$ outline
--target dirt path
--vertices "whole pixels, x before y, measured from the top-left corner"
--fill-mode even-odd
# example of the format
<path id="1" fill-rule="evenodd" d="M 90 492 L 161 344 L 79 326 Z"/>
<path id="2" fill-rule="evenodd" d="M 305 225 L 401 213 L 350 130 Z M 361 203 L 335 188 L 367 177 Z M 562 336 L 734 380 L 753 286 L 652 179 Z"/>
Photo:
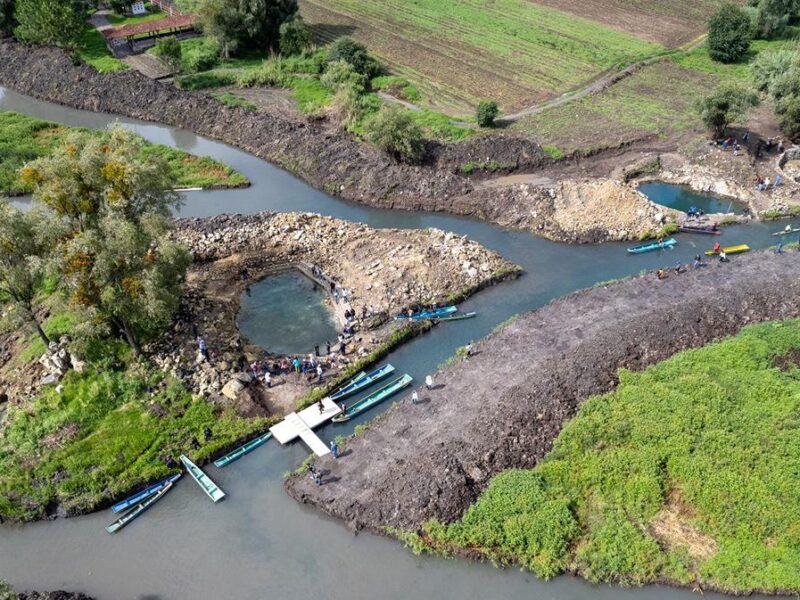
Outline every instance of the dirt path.
<path id="1" fill-rule="evenodd" d="M 328 483 L 318 487 L 306 477 L 295 477 L 287 481 L 288 492 L 299 501 L 311 503 L 355 527 L 415 529 L 433 516 L 449 522 L 460 517 L 498 472 L 514 467 L 531 468 L 547 453 L 565 421 L 574 415 L 580 403 L 591 395 L 613 390 L 619 368 L 641 369 L 679 352 L 735 333 L 749 323 L 800 316 L 800 253 L 778 257 L 768 252 L 739 257 L 727 264 L 717 263 L 659 281 L 651 274 L 613 285 L 576 293 L 524 317 L 475 345 L 477 355 L 436 374 L 434 391 L 421 391 L 422 404 L 399 403 L 367 431 L 348 444 L 343 459 L 325 458 L 317 463 Z"/>

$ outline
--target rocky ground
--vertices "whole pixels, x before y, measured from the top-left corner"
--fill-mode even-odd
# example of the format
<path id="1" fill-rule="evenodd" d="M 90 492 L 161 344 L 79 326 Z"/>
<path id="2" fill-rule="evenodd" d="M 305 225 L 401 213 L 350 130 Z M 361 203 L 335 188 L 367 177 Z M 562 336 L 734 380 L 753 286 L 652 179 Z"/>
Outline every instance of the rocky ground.
<path id="1" fill-rule="evenodd" d="M 421 404 L 401 403 L 347 444 L 347 458 L 336 460 L 326 456 L 317 463 L 328 483 L 318 487 L 306 477 L 296 476 L 287 481 L 288 492 L 300 502 L 310 503 L 358 528 L 365 527 L 384 532 L 386 527 L 414 530 L 433 516 L 448 523 L 458 518 L 485 488 L 492 476 L 508 468 L 531 468 L 548 452 L 555 437 L 585 398 L 614 389 L 619 368 L 641 369 L 686 349 L 696 347 L 739 331 L 745 324 L 800 316 L 800 253 L 779 256 L 765 252 L 740 257 L 659 280 L 653 274 L 573 294 L 525 316 L 477 343 L 473 356 L 436 373 L 434 390 L 421 392 Z"/>
<path id="2" fill-rule="evenodd" d="M 495 253 L 464 237 L 434 229 L 424 230 L 373 229 L 363 225 L 306 213 L 263 214 L 179 220 L 176 237 L 189 248 L 195 260 L 188 277 L 186 298 L 172 330 L 148 349 L 156 363 L 184 380 L 193 391 L 223 401 L 232 400 L 240 415 L 251 416 L 294 410 L 297 398 L 311 390 L 313 383 L 297 376 L 278 377 L 272 390 L 253 383 L 245 367 L 255 361 L 279 364 L 284 357 L 249 344 L 235 325 L 243 291 L 256 280 L 295 269 L 316 280 L 328 295 L 328 305 L 342 326 L 346 306 L 356 312 L 355 334 L 348 339 L 345 355 L 335 349 L 321 358 L 327 380 L 333 378 L 355 360 L 365 356 L 385 343 L 400 326 L 394 322 L 393 316 L 412 307 L 462 298 L 497 281 L 517 275 L 519 269 Z M 209 347 L 210 361 L 203 361 L 198 355 L 196 334 L 203 335 Z M 335 303 L 330 283 L 342 298 Z"/>

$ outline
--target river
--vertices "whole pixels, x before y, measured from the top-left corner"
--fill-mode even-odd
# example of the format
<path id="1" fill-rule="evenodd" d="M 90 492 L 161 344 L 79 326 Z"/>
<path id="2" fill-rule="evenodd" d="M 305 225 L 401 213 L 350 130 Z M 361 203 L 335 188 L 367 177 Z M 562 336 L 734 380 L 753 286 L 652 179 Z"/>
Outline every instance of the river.
<path id="1" fill-rule="evenodd" d="M 676 600 L 693 597 L 688 591 L 654 586 L 636 590 L 592 585 L 567 575 L 546 583 L 516 569 L 498 570 L 489 565 L 410 554 L 396 541 L 366 533 L 353 536 L 344 525 L 290 499 L 282 489 L 283 474 L 297 466 L 308 454 L 300 443 L 284 448 L 273 442 L 223 470 L 208 466 L 209 475 L 229 494 L 225 501 L 216 506 L 189 480 L 183 479 L 174 491 L 126 530 L 112 537 L 103 528 L 112 519 L 111 512 L 20 526 L 0 526 L 0 575 L 18 589 L 62 589 L 82 591 L 101 599 L 255 599 L 288 597 L 353 600 L 370 598 L 414 600 L 435 598 L 569 600 L 626 598 L 641 600 Z M 522 232 L 508 232 L 483 222 L 445 215 L 379 210 L 331 198 L 272 165 L 239 150 L 181 130 L 124 119 L 118 120 L 149 140 L 218 159 L 244 174 L 253 184 L 249 189 L 186 193 L 181 216 L 206 216 L 225 212 L 310 211 L 380 227 L 413 228 L 435 227 L 467 235 L 524 267 L 524 277 L 484 291 L 462 305 L 463 311 L 478 311 L 478 318 L 442 325 L 393 352 L 387 360 L 419 381 L 461 346 L 486 334 L 510 316 L 540 307 L 558 296 L 607 280 L 692 260 L 693 256 L 710 245 L 712 237 L 681 235 L 675 250 L 627 257 L 624 245 L 574 246 L 553 243 Z M 37 101 L 0 87 L 0 110 L 12 110 L 74 126 L 101 128 L 117 119 L 112 116 L 79 111 Z M 764 247 L 775 242 L 768 232 L 780 227 L 755 224 L 726 228 L 720 241 Z M 329 426 L 317 432 L 326 441 L 339 434 L 348 434 L 362 419 L 373 419 L 384 406 L 344 426 Z"/>

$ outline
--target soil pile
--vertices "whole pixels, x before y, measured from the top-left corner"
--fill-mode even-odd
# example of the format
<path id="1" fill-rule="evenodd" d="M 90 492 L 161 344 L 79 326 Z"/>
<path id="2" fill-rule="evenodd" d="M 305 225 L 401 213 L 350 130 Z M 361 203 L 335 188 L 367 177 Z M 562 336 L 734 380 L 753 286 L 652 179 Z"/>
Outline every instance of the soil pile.
<path id="1" fill-rule="evenodd" d="M 573 416 L 581 402 L 592 395 L 608 392 L 615 387 L 619 368 L 641 369 L 677 353 L 735 333 L 749 323 L 800 316 L 800 256 L 759 253 L 658 280 L 653 274 L 573 294 L 516 321 L 475 345 L 476 355 L 451 366 L 436 375 L 434 390 L 421 392 L 422 404 L 401 403 L 347 445 L 347 457 L 338 461 L 326 456 L 317 463 L 330 482 L 318 487 L 306 477 L 293 477 L 286 482 L 289 493 L 300 501 L 310 503 L 356 527 L 415 529 L 433 516 L 448 523 L 458 518 L 485 488 L 493 475 L 510 468 L 531 468 L 547 453 L 566 420 Z"/>

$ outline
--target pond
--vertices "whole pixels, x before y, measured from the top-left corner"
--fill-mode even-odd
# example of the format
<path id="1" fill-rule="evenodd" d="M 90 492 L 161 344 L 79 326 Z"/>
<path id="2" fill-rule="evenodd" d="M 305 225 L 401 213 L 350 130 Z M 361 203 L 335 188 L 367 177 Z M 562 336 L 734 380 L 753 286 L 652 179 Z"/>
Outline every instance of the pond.
<path id="1" fill-rule="evenodd" d="M 733 212 L 740 215 L 748 208 L 745 204 L 731 200 L 698 193 L 687 187 L 660 182 L 649 182 L 638 185 L 638 191 L 645 195 L 653 202 L 666 207 L 685 212 L 694 206 L 708 214 Z"/>
<path id="2" fill-rule="evenodd" d="M 269 277 L 252 285 L 242 296 L 238 324 L 240 329 L 250 342 L 272 352 L 280 354 L 307 354 L 314 351 L 314 345 L 325 346 L 326 341 L 335 342 L 338 333 L 335 321 L 324 301 L 324 292 L 313 282 L 298 272 L 293 271 L 288 273 Z"/>

